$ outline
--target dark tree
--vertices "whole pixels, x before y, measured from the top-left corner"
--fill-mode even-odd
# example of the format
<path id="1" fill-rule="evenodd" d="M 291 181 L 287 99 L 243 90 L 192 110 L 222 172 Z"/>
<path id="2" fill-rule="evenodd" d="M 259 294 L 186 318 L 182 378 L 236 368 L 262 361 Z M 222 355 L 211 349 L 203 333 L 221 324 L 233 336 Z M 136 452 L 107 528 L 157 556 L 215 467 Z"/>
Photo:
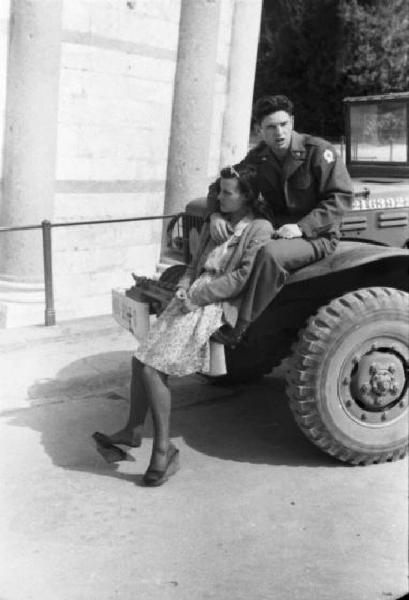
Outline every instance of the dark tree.
<path id="1" fill-rule="evenodd" d="M 294 100 L 296 107 L 296 128 L 327 137 L 337 137 L 343 133 L 342 98 L 348 95 L 362 95 L 392 91 L 406 91 L 409 86 L 407 41 L 409 37 L 409 0 L 296 0 L 265 0 L 264 4 L 255 87 L 255 99 L 264 94 L 285 93 Z"/>
<path id="2" fill-rule="evenodd" d="M 349 93 L 367 94 L 397 91 L 405 91 L 409 89 L 409 63 L 408 54 L 409 32 L 409 0 L 390 0 L 386 2 L 379 0 L 364 3 L 357 0 L 341 0 L 339 10 L 342 17 L 342 38 L 344 42 L 341 48 L 338 67 L 340 75 L 344 78 L 345 89 Z"/>

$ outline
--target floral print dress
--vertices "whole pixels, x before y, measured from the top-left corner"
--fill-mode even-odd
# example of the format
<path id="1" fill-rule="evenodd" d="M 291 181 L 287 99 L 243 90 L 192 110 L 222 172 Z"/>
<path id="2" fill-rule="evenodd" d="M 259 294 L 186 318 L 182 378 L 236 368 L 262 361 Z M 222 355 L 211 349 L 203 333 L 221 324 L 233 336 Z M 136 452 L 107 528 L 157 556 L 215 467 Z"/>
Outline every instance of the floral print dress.
<path id="1" fill-rule="evenodd" d="M 146 338 L 135 351 L 134 356 L 143 363 L 153 367 L 159 371 L 169 375 L 182 376 L 197 372 L 208 373 L 210 362 L 210 349 L 209 338 L 223 323 L 223 313 L 222 302 L 201 306 L 188 313 L 183 313 L 181 309 L 182 304 L 178 299 L 174 298 L 153 324 L 150 329 Z M 207 248 L 208 254 L 204 267 L 204 272 L 193 283 L 187 293 L 194 304 L 196 298 L 200 298 L 200 288 L 210 280 L 223 272 L 226 265 L 227 247 L 230 239 L 222 244 L 215 247 L 211 241 Z M 235 226 L 233 236 L 240 236 L 253 219 L 249 216 L 243 219 Z"/>

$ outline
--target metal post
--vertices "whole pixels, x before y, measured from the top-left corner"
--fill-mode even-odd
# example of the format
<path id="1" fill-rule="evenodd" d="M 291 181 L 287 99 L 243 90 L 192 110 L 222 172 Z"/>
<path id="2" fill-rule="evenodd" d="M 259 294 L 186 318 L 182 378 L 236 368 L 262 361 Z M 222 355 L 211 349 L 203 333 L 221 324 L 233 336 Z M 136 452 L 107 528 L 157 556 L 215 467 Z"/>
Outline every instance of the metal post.
<path id="1" fill-rule="evenodd" d="M 53 282 L 52 263 L 52 250 L 51 227 L 51 223 L 47 220 L 43 220 L 41 224 L 42 228 L 43 244 L 44 283 L 45 285 L 45 326 L 52 326 L 56 324 L 54 304 Z"/>

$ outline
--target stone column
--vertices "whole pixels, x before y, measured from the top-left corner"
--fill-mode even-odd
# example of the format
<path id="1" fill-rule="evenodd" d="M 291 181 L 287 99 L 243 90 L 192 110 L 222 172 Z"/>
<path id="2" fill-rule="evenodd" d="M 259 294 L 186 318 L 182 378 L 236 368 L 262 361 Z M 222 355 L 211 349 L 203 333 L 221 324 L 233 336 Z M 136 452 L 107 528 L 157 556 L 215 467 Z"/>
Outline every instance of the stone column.
<path id="1" fill-rule="evenodd" d="M 169 149 L 164 213 L 169 214 L 184 210 L 186 203 L 195 197 L 205 195 L 208 185 L 208 166 L 212 119 L 214 81 L 215 77 L 220 11 L 220 0 L 182 0 L 179 33 L 179 41 Z"/>
<path id="2" fill-rule="evenodd" d="M 249 140 L 254 85 L 262 5 L 262 0 L 235 0 L 231 45 L 229 63 L 228 91 L 222 131 L 220 162 L 220 167 L 238 162 L 247 153 Z"/>
<path id="3" fill-rule="evenodd" d="M 51 217 L 53 212 L 57 126 L 58 94 L 60 69 L 62 0 L 12 0 L 11 7 L 9 58 L 7 80 L 5 144 L 4 153 L 3 195 L 0 213 L 1 226 L 13 226 L 38 223 Z M 0 278 L 29 282 L 42 280 L 42 248 L 38 241 L 41 237 L 28 231 L 7 235 L 0 258 Z"/>
<path id="4" fill-rule="evenodd" d="M 6 116 L 3 179 L 3 192 L 0 210 L 0 226 L 11 226 L 38 224 L 43 220 L 52 218 L 53 211 L 57 130 L 58 96 L 60 68 L 62 13 L 62 0 L 11 0 L 9 53 L 7 79 Z M 43 266 L 41 232 L 35 231 L 0 234 L 0 302 L 17 301 L 20 307 L 29 296 L 30 289 L 39 291 L 43 283 Z"/>

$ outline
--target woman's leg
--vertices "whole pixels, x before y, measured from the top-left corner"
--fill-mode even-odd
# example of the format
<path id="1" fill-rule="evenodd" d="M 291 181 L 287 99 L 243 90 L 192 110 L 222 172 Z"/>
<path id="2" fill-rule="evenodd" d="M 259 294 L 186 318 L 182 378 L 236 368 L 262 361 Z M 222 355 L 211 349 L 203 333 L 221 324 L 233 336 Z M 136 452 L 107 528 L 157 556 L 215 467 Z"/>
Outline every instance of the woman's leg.
<path id="1" fill-rule="evenodd" d="M 144 383 L 150 405 L 153 422 L 153 441 L 152 452 L 149 466 L 144 476 L 144 481 L 146 485 L 153 486 L 161 485 L 172 475 L 179 469 L 179 452 L 170 441 L 171 394 L 167 382 L 168 376 L 145 364 L 143 371 Z"/>
<path id="2" fill-rule="evenodd" d="M 144 384 L 142 372 L 144 365 L 137 359 L 133 356 L 132 361 L 132 376 L 130 390 L 130 408 L 127 422 L 124 428 L 110 435 L 106 436 L 112 444 L 125 444 L 133 447 L 137 447 L 141 445 L 143 432 L 143 428 L 149 405 L 147 395 Z"/>
<path id="3" fill-rule="evenodd" d="M 171 394 L 167 382 L 168 376 L 145 364 L 142 371 L 144 385 L 147 393 L 153 421 L 153 442 L 151 462 L 152 467 L 159 470 L 166 465 L 166 455 L 169 449 L 170 441 Z"/>

